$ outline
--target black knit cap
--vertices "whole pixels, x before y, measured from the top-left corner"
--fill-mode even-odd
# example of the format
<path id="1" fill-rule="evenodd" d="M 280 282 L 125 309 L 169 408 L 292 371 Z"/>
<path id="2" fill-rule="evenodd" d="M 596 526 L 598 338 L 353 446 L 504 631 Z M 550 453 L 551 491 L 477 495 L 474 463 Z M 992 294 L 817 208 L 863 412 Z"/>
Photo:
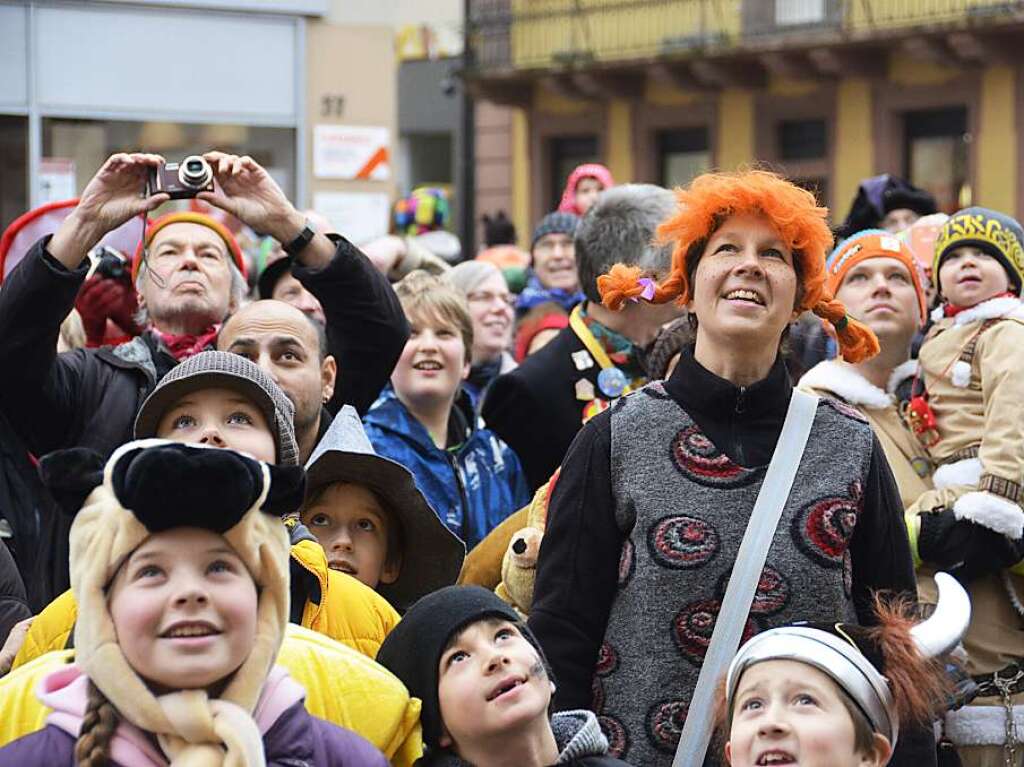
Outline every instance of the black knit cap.
<path id="1" fill-rule="evenodd" d="M 516 624 L 525 639 L 533 645 L 546 669 L 547 662 L 536 639 L 513 608 L 490 591 L 478 586 L 459 585 L 442 588 L 418 600 L 405 614 L 380 647 L 375 660 L 393 673 L 404 683 L 411 695 L 422 700 L 421 722 L 424 741 L 429 748 L 438 748 L 442 732 L 442 722 L 438 692 L 440 658 L 449 640 L 459 632 L 475 622 L 489 618 L 504 619 Z"/>
<path id="2" fill-rule="evenodd" d="M 277 259 L 266 266 L 260 274 L 257 285 L 258 295 L 261 300 L 265 300 L 273 298 L 273 292 L 276 285 L 285 274 L 290 272 L 293 265 L 293 258 L 290 256 L 285 256 Z"/>

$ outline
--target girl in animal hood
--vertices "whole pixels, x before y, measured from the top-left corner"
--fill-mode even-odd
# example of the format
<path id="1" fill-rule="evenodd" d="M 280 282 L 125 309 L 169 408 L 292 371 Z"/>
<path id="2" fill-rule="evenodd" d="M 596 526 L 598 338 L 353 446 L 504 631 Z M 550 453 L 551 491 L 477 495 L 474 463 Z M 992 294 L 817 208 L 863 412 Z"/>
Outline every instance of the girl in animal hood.
<path id="1" fill-rule="evenodd" d="M 0 749 L 0 765 L 87 766 L 112 763 L 121 767 L 258 767 L 307 761 L 314 764 L 386 766 L 384 756 L 359 736 L 309 715 L 303 706 L 304 690 L 273 664 L 289 617 L 288 536 L 277 515 L 297 507 L 302 491 L 302 470 L 268 465 L 228 450 L 142 439 L 119 448 L 106 464 L 102 480 L 76 517 L 70 532 L 71 580 L 79 611 L 75 631 L 76 663 L 46 676 L 38 695 L 53 710 L 44 729 Z"/>
<path id="2" fill-rule="evenodd" d="M 778 350 L 787 327 L 802 311 L 811 310 L 834 325 L 844 359 L 858 361 L 877 352 L 877 339 L 851 317 L 825 286 L 825 255 L 832 242 L 825 211 L 808 192 L 770 172 L 707 173 L 677 193 L 678 210 L 659 227 L 659 236 L 674 244 L 671 273 L 659 282 L 620 264 L 599 281 L 605 304 L 614 310 L 629 299 L 684 302 L 695 325 L 695 345 L 685 348 L 672 375 L 629 396 L 585 425 L 566 457 L 550 505 L 529 620 L 559 679 L 555 709 L 594 706 L 616 756 L 646 766 L 670 765 L 744 532 L 784 422 L 793 390 Z M 821 400 L 744 629 L 745 637 L 797 620 L 873 624 L 872 593 L 888 589 L 914 597 L 915 581 L 900 499 L 882 450 L 862 416 L 835 400 Z M 901 739 L 894 764 L 919 766 L 934 762 L 933 734 L 920 729 Z"/>

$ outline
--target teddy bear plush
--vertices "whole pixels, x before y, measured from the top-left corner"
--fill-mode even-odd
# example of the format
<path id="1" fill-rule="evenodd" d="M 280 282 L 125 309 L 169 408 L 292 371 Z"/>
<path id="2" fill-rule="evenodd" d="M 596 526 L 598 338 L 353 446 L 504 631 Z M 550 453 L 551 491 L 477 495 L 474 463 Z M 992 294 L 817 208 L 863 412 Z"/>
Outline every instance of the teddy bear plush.
<path id="1" fill-rule="evenodd" d="M 502 580 L 494 591 L 499 597 L 510 604 L 525 620 L 532 604 L 537 561 L 546 523 L 548 503 L 558 477 L 557 471 L 549 482 L 539 488 L 527 509 L 527 525 L 512 535 L 502 562 Z"/>

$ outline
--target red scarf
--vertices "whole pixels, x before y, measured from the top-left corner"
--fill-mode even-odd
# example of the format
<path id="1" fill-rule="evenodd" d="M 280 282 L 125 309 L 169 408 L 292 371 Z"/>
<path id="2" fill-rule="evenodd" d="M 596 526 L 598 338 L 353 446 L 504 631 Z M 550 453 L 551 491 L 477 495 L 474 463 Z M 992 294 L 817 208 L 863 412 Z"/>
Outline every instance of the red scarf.
<path id="1" fill-rule="evenodd" d="M 978 304 L 970 306 L 956 306 L 948 303 L 943 306 L 943 315 L 947 318 L 951 318 L 956 316 L 962 312 L 972 308 Z M 1016 293 L 1009 291 L 1005 291 L 985 300 L 993 300 L 997 298 L 1008 297 L 1018 298 Z"/>
<path id="2" fill-rule="evenodd" d="M 220 324 L 216 324 L 198 335 L 188 334 L 179 335 L 163 333 L 155 328 L 151 328 L 151 332 L 160 340 L 170 354 L 179 362 L 204 350 L 213 343 L 220 329 Z"/>

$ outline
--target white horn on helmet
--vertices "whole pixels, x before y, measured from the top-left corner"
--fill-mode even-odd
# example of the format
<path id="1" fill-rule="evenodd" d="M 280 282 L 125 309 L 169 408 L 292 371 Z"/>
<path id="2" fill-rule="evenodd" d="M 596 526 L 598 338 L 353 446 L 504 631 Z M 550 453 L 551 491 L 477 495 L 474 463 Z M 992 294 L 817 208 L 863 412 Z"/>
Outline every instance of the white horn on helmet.
<path id="1" fill-rule="evenodd" d="M 910 633 L 920 653 L 925 657 L 937 657 L 948 653 L 954 649 L 969 626 L 971 611 L 971 604 L 968 594 L 955 578 L 946 573 L 938 572 L 934 577 L 939 593 L 935 610 L 929 618 L 913 627 Z"/>

